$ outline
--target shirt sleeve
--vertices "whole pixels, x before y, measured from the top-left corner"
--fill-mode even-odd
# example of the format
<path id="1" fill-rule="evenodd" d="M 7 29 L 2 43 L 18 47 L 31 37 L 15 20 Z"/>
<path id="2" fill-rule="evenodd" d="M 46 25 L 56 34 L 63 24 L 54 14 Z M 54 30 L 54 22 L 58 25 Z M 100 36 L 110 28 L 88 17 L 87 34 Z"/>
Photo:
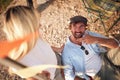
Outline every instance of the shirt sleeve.
<path id="1" fill-rule="evenodd" d="M 94 36 L 102 38 L 109 38 L 101 34 L 93 32 L 87 31 L 87 33 L 93 36 Z"/>
<path id="2" fill-rule="evenodd" d="M 64 66 L 68 66 L 68 67 L 64 69 L 65 80 L 74 80 L 75 76 L 74 72 L 73 71 L 73 66 L 71 62 L 70 57 L 63 55 L 62 56 L 63 64 Z"/>

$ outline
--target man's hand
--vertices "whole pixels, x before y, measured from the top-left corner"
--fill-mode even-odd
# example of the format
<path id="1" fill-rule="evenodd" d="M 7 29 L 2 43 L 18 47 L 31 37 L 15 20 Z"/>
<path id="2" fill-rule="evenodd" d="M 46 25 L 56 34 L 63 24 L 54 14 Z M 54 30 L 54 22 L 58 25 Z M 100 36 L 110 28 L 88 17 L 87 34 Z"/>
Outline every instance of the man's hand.
<path id="1" fill-rule="evenodd" d="M 79 39 L 77 39 L 77 41 L 87 43 L 85 44 L 90 44 L 97 43 L 97 37 L 92 36 L 88 34 L 85 35 L 85 36 Z"/>
<path id="2" fill-rule="evenodd" d="M 54 52 L 58 53 L 62 53 L 62 52 L 64 48 L 64 43 L 62 46 L 58 48 L 56 47 L 51 46 L 51 48 L 52 48 Z"/>

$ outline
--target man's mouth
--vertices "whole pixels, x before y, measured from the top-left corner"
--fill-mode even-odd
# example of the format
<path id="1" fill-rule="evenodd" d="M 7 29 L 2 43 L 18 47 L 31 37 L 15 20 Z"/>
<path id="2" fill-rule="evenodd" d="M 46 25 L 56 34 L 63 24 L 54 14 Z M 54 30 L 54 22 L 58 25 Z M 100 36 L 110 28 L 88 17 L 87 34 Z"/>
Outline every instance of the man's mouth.
<path id="1" fill-rule="evenodd" d="M 83 36 L 82 33 L 75 33 L 75 38 L 81 38 Z"/>
<path id="2" fill-rule="evenodd" d="M 77 35 L 81 35 L 81 33 L 74 33 Z"/>

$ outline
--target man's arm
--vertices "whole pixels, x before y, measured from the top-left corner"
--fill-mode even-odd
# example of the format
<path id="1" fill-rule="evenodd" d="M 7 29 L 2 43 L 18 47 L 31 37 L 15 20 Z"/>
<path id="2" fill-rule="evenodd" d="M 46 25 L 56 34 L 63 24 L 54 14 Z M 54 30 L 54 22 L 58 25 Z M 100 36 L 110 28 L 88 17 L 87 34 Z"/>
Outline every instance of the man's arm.
<path id="1" fill-rule="evenodd" d="M 109 38 L 104 38 L 92 36 L 88 34 L 86 34 L 85 37 L 84 37 L 78 40 L 81 40 L 86 43 L 89 44 L 91 44 L 96 43 L 101 45 L 105 47 L 112 48 L 116 48 L 120 45 L 118 43 L 115 39 Z"/>
<path id="2" fill-rule="evenodd" d="M 110 39 L 101 38 L 97 37 L 96 39 L 97 43 L 103 46 L 110 48 L 117 48 L 119 46 L 118 42 L 113 39 L 109 38 Z"/>

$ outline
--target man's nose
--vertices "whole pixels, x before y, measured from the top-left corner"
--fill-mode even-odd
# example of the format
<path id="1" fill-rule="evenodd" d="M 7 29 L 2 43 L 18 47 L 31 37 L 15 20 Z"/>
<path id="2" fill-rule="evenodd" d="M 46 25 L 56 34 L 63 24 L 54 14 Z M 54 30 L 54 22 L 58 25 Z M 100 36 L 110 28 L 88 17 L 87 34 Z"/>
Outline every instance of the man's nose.
<path id="1" fill-rule="evenodd" d="M 75 31 L 78 32 L 82 31 L 81 30 L 81 28 L 80 27 L 76 27 Z"/>

